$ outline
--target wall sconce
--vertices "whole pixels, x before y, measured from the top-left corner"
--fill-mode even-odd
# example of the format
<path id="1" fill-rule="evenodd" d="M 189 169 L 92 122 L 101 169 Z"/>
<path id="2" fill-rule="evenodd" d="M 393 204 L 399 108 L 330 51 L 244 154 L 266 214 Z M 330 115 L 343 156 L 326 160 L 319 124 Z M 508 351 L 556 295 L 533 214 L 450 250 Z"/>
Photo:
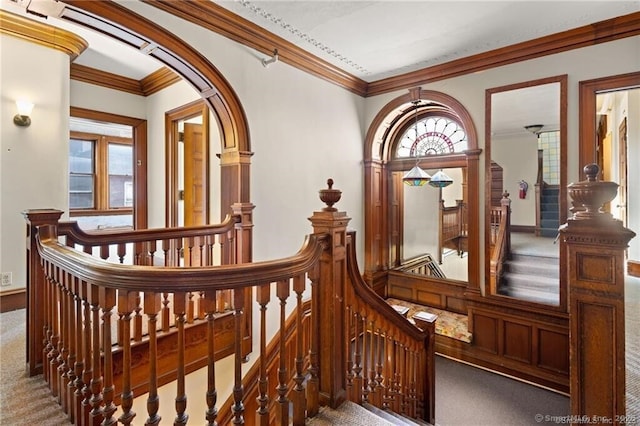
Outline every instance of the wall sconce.
<path id="1" fill-rule="evenodd" d="M 24 100 L 16 100 L 17 109 L 18 113 L 14 116 L 13 121 L 15 125 L 23 127 L 28 127 L 31 123 L 30 116 L 34 106 L 34 104 L 28 101 Z"/>

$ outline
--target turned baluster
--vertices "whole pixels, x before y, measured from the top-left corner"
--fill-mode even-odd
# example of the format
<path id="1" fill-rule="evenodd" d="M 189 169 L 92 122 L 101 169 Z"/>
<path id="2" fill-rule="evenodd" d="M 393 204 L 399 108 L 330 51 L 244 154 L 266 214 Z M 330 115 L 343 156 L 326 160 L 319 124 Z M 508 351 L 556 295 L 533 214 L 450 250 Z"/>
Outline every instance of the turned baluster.
<path id="1" fill-rule="evenodd" d="M 187 313 L 186 322 L 189 324 L 193 324 L 195 315 L 195 302 L 193 298 L 194 296 L 193 292 L 188 292 L 187 295 L 188 300 L 187 305 Z"/>
<path id="2" fill-rule="evenodd" d="M 124 243 L 119 243 L 117 246 L 117 253 L 118 259 L 120 264 L 123 264 L 126 254 L 126 244 Z"/>
<path id="3" fill-rule="evenodd" d="M 102 375 L 101 362 L 100 321 L 99 288 L 88 282 L 89 290 L 89 300 L 91 307 L 91 323 L 92 331 L 91 335 L 92 347 L 91 346 L 92 357 L 91 361 L 92 367 L 92 375 L 90 383 L 91 396 L 89 402 L 91 406 L 90 419 L 90 424 L 97 426 L 103 421 L 102 404 L 103 399 L 102 390 Z"/>
<path id="4" fill-rule="evenodd" d="M 82 288 L 82 284 L 79 279 L 74 279 L 75 307 L 75 322 L 76 326 L 73 332 L 75 343 L 75 356 L 74 371 L 73 392 L 71 396 L 73 401 L 72 406 L 72 416 L 71 421 L 76 424 L 81 424 L 82 414 L 81 408 L 82 406 L 82 390 L 84 386 L 82 375 L 84 367 L 84 354 L 83 347 L 84 325 L 84 320 L 82 312 L 83 301 L 81 297 Z"/>
<path id="5" fill-rule="evenodd" d="M 295 384 L 293 390 L 293 425 L 305 425 L 305 413 L 306 403 L 305 396 L 303 366 L 304 362 L 303 343 L 304 338 L 303 327 L 303 318 L 304 314 L 303 309 L 302 299 L 305 288 L 305 275 L 298 275 L 293 278 L 293 289 L 296 294 L 297 303 L 296 310 L 296 330 L 297 330 L 295 367 L 296 373 L 293 380 Z"/>
<path id="6" fill-rule="evenodd" d="M 289 401 L 286 396 L 288 389 L 288 378 L 286 346 L 286 333 L 283 332 L 286 328 L 286 303 L 290 293 L 289 280 L 285 280 L 276 282 L 276 294 L 280 301 L 280 325 L 279 330 L 281 330 L 279 337 L 279 352 L 278 385 L 276 389 L 278 393 L 276 417 L 279 425 L 287 425 L 289 422 Z"/>
<path id="7" fill-rule="evenodd" d="M 75 365 L 77 357 L 77 336 L 78 332 L 77 321 L 77 287 L 78 279 L 70 275 L 67 282 L 68 302 L 68 347 L 67 366 L 66 379 L 67 387 L 65 391 L 67 404 L 67 413 L 72 424 L 75 418 L 74 408 L 75 402 L 75 382 L 76 378 L 75 369 Z"/>
<path id="8" fill-rule="evenodd" d="M 103 312 L 102 317 L 103 339 L 104 367 L 103 372 L 104 378 L 103 399 L 104 403 L 103 412 L 103 421 L 100 426 L 110 426 L 116 424 L 117 422 L 113 415 L 116 411 L 116 407 L 114 403 L 114 395 L 115 391 L 113 381 L 113 368 L 111 330 L 111 321 L 112 311 L 115 305 L 116 293 L 115 289 L 99 287 L 99 295 L 100 303 Z"/>
<path id="9" fill-rule="evenodd" d="M 201 292 L 200 305 L 205 313 L 207 324 L 208 362 L 207 371 L 207 388 L 206 397 L 207 409 L 205 415 L 207 422 L 207 426 L 213 426 L 217 425 L 216 420 L 218 412 L 216 405 L 217 401 L 217 393 L 215 381 L 215 327 L 214 322 L 216 310 L 216 299 L 215 301 L 216 292 L 211 290 L 206 292 Z"/>
<path id="10" fill-rule="evenodd" d="M 166 293 L 162 293 L 163 297 L 162 302 L 161 321 L 162 331 L 166 333 L 170 330 L 170 313 L 169 302 L 170 304 L 169 297 L 169 293 L 164 292 Z"/>
<path id="11" fill-rule="evenodd" d="M 57 361 L 59 354 L 59 346 L 58 346 L 60 338 L 59 331 L 59 288 L 55 279 L 54 272 L 50 271 L 48 275 L 48 279 L 51 287 L 51 336 L 50 340 L 51 344 L 51 349 L 48 355 L 48 363 L 50 382 L 50 387 L 52 391 L 52 396 L 59 398 L 59 377 L 57 373 Z M 52 265 L 50 269 L 55 269 Z"/>
<path id="12" fill-rule="evenodd" d="M 92 347 L 92 323 L 91 308 L 89 300 L 90 285 L 86 282 L 81 282 L 81 292 L 83 300 L 84 313 L 83 314 L 84 322 L 82 347 L 83 353 L 83 367 L 82 378 L 83 386 L 81 390 L 81 417 L 83 426 L 89 425 L 91 406 L 90 402 L 91 394 L 91 386 L 90 382 L 93 376 L 92 364 L 92 355 L 91 351 Z"/>
<path id="13" fill-rule="evenodd" d="M 401 363 L 400 367 L 401 375 L 401 386 L 400 390 L 401 396 L 401 400 L 400 413 L 406 414 L 408 407 L 408 391 L 409 387 L 407 370 L 408 362 L 407 363 L 408 352 L 407 347 L 403 344 L 401 344 Z"/>
<path id="14" fill-rule="evenodd" d="M 131 383 L 131 338 L 130 334 L 131 328 L 131 315 L 134 310 L 138 306 L 136 300 L 139 294 L 135 292 L 123 290 L 118 290 L 118 313 L 120 317 L 119 321 L 123 323 L 122 329 L 123 331 L 123 347 L 122 351 L 123 355 L 123 373 L 122 386 L 121 405 L 123 413 L 117 420 L 124 425 L 129 425 L 137 414 L 131 410 L 133 403 L 133 395 Z M 110 346 L 104 351 L 111 351 Z"/>
<path id="15" fill-rule="evenodd" d="M 200 319 L 204 319 L 206 314 L 204 296 L 205 293 L 202 291 L 198 293 L 198 307 L 197 312 L 198 310 L 197 318 Z M 215 311 L 215 306 L 214 309 Z"/>
<path id="16" fill-rule="evenodd" d="M 110 246 L 108 245 L 101 245 L 99 248 L 99 257 L 103 260 L 107 261 L 110 255 Z"/>
<path id="17" fill-rule="evenodd" d="M 44 277 L 43 288 L 43 328 L 42 356 L 43 364 L 43 375 L 45 380 L 51 388 L 51 379 L 47 362 L 48 362 L 48 355 L 52 348 L 51 340 L 52 332 L 52 312 L 51 312 L 53 304 L 52 293 L 52 285 L 46 272 L 48 268 L 48 262 L 44 262 L 43 267 L 45 271 Z"/>
<path id="18" fill-rule="evenodd" d="M 385 329 L 384 338 L 384 353 L 383 376 L 387 379 L 384 388 L 384 394 L 382 402 L 382 408 L 386 410 L 390 409 L 393 399 L 393 395 L 392 393 L 394 384 L 393 383 L 393 341 L 389 331 Z"/>
<path id="19" fill-rule="evenodd" d="M 319 268 L 317 265 L 309 272 L 308 277 L 311 282 L 311 330 L 309 356 L 309 362 L 306 398 L 307 400 L 307 417 L 315 417 L 319 411 L 319 371 L 318 356 L 320 344 L 320 326 L 319 322 L 320 302 L 318 285 L 319 279 Z"/>
<path id="20" fill-rule="evenodd" d="M 257 287 L 256 292 L 257 303 L 260 305 L 260 339 L 259 374 L 258 385 L 259 395 L 257 399 L 258 405 L 257 413 L 259 426 L 269 426 L 269 417 L 268 404 L 269 400 L 267 392 L 268 388 L 267 363 L 267 347 L 266 343 L 267 339 L 266 322 L 266 316 L 267 306 L 270 300 L 270 284 L 264 284 Z"/>
<path id="21" fill-rule="evenodd" d="M 137 293 L 135 297 L 135 314 L 133 318 L 133 340 L 136 342 L 140 342 L 143 336 L 142 331 L 142 325 L 143 319 L 141 314 L 142 306 L 141 293 Z"/>
<path id="22" fill-rule="evenodd" d="M 369 362 L 371 354 L 371 349 L 368 343 L 368 336 L 370 336 L 367 325 L 368 321 L 366 316 L 362 316 L 362 347 L 363 361 L 362 384 L 362 401 L 369 402 L 369 395 L 370 391 L 369 384 Z M 358 404 L 360 401 L 358 399 Z"/>
<path id="23" fill-rule="evenodd" d="M 351 400 L 353 397 L 353 381 L 354 377 L 353 370 L 353 346 L 352 342 L 353 336 L 353 316 L 354 314 L 351 305 L 345 305 L 345 323 L 346 327 L 345 334 L 345 344 L 344 346 L 347 352 L 346 357 L 346 372 L 347 370 L 346 378 L 347 382 L 346 383 L 347 399 Z"/>
<path id="24" fill-rule="evenodd" d="M 177 341 L 178 355 L 177 376 L 176 380 L 177 390 L 175 401 L 176 417 L 174 421 L 174 426 L 183 425 L 187 425 L 188 415 L 186 414 L 187 398 L 185 391 L 185 335 L 184 331 L 186 319 L 186 305 L 187 301 L 185 292 L 177 292 L 173 294 L 173 310 L 177 327 Z"/>
<path id="25" fill-rule="evenodd" d="M 361 374 L 363 369 L 361 364 L 362 358 L 360 332 L 362 322 L 359 314 L 355 311 L 354 316 L 354 333 L 355 337 L 354 342 L 354 363 L 353 370 L 354 374 L 353 383 L 353 400 L 359 403 L 362 399 L 363 379 Z"/>
<path id="26" fill-rule="evenodd" d="M 68 381 L 67 373 L 68 369 L 67 362 L 68 350 L 67 346 L 69 337 L 68 332 L 68 292 L 66 287 L 66 283 L 68 276 L 65 271 L 59 270 L 58 274 L 60 306 L 59 318 L 60 324 L 59 354 L 56 361 L 59 389 L 58 388 L 59 402 L 64 412 L 68 414 L 67 393 L 66 393 Z"/>
<path id="27" fill-rule="evenodd" d="M 158 383 L 157 378 L 157 359 L 158 355 L 157 348 L 157 315 L 161 308 L 161 297 L 160 293 L 144 292 L 144 312 L 148 318 L 149 359 L 149 390 L 147 400 L 147 409 L 148 417 L 144 426 L 156 426 L 160 423 L 161 417 L 157 414 L 159 409 Z"/>
<path id="28" fill-rule="evenodd" d="M 234 378 L 233 397 L 234 401 L 232 406 L 233 418 L 232 424 L 244 425 L 244 406 L 243 402 L 244 394 L 244 390 L 242 382 L 242 364 L 243 360 L 242 353 L 242 336 L 244 311 L 244 295 L 243 290 L 234 290 L 234 340 Z"/>
<path id="29" fill-rule="evenodd" d="M 384 339 L 382 335 L 382 331 L 378 326 L 375 336 L 375 349 L 374 353 L 375 361 L 375 365 L 372 377 L 373 382 L 372 387 L 374 390 L 375 399 L 374 397 L 374 404 L 378 407 L 382 407 L 383 390 L 382 365 L 383 361 L 382 360 L 382 348 Z"/>

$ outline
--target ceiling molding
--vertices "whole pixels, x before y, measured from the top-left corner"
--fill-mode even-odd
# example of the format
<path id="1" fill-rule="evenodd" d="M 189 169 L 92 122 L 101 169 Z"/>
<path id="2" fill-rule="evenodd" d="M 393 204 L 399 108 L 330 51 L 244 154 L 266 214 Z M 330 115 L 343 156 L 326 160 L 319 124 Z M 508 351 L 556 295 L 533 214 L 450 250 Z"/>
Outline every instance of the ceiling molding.
<path id="1" fill-rule="evenodd" d="M 209 1 L 199 2 L 180 2 L 169 0 L 141 0 L 148 4 L 201 26 L 270 56 L 274 48 L 278 49 L 279 60 L 336 84 L 364 97 L 373 96 L 428 83 L 544 56 L 633 36 L 640 34 L 640 12 L 633 13 L 520 43 L 396 76 L 368 83 L 293 45 L 280 37 Z"/>
<path id="2" fill-rule="evenodd" d="M 276 48 L 278 52 L 278 60 L 326 80 L 361 96 L 365 96 L 367 91 L 367 82 L 309 53 L 303 49 L 210 1 L 141 0 L 147 4 L 174 15 L 240 43 L 271 57 Z"/>
<path id="3" fill-rule="evenodd" d="M 71 63 L 70 75 L 71 79 L 112 89 L 126 92 L 146 97 L 159 91 L 181 80 L 181 77 L 167 67 L 163 67 L 145 77 L 141 80 L 138 80 L 107 72 L 83 65 Z"/>
<path id="4" fill-rule="evenodd" d="M 137 95 L 144 96 L 144 92 L 139 81 L 134 79 L 115 74 L 78 64 L 72 63 L 70 70 L 70 77 L 74 80 L 96 85 L 130 93 Z"/>
<path id="5" fill-rule="evenodd" d="M 152 73 L 140 80 L 140 85 L 145 97 L 148 96 L 157 92 L 158 92 L 167 87 L 182 80 L 182 78 L 170 69 L 166 67 L 163 67 Z"/>
<path id="6" fill-rule="evenodd" d="M 437 65 L 401 75 L 372 82 L 368 85 L 367 96 L 372 96 L 431 82 L 450 78 L 540 57 L 638 35 L 640 34 L 640 12 L 630 14 L 603 21 L 547 36 L 512 45 L 502 48 Z"/>
<path id="7" fill-rule="evenodd" d="M 9 35 L 20 38 L 24 40 L 61 51 L 69 55 L 72 61 L 76 58 L 88 47 L 88 43 L 82 38 L 77 35 L 66 30 L 42 23 L 2 10 L 0 10 L 0 33 Z"/>

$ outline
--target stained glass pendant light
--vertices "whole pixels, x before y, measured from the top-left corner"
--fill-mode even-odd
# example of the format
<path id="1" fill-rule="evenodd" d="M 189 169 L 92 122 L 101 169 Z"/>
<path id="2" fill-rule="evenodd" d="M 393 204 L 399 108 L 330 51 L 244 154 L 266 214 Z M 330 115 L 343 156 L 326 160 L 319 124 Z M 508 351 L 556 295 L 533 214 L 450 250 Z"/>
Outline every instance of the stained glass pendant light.
<path id="1" fill-rule="evenodd" d="M 423 186 L 431 180 L 431 176 L 419 167 L 419 159 L 418 159 L 415 166 L 403 176 L 402 180 L 406 185 L 414 187 L 419 186 Z M 418 135 L 418 106 L 421 100 L 416 100 L 412 102 L 415 107 L 415 136 L 417 141 Z"/>
<path id="2" fill-rule="evenodd" d="M 441 170 L 440 170 L 434 174 L 429 181 L 429 185 L 436 188 L 443 188 L 448 186 L 452 184 L 453 180 Z"/>

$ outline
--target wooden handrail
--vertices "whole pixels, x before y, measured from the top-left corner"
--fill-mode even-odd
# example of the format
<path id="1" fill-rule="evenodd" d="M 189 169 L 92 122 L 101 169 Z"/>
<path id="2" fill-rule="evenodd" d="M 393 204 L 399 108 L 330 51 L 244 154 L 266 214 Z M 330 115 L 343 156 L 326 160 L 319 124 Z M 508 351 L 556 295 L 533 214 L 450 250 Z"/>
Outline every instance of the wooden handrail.
<path id="1" fill-rule="evenodd" d="M 491 231 L 492 235 L 492 247 L 490 263 L 490 294 L 497 294 L 499 282 L 502 275 L 503 264 L 510 254 L 510 203 L 509 194 L 505 192 L 502 199 L 500 208 L 492 207 Z M 494 220 L 495 216 L 498 220 Z"/>
<path id="2" fill-rule="evenodd" d="M 134 394 L 140 394 L 140 379 L 148 390 L 147 424 L 159 424 L 158 386 L 162 383 L 158 359 L 163 359 L 161 339 L 166 337 L 156 321 L 169 310 L 165 305 L 167 294 L 171 300 L 171 314 L 175 318 L 170 335 L 175 354 L 175 424 L 187 424 L 187 399 L 195 393 L 206 395 L 208 424 L 244 424 L 245 415 L 250 420 L 254 414 L 246 412 L 246 405 L 255 408 L 255 419 L 250 424 L 305 425 L 305 417 L 319 413 L 319 405 L 337 405 L 346 398 L 415 417 L 434 421 L 433 323 L 423 324 L 424 331 L 401 316 L 365 284 L 360 275 L 355 252 L 355 234 L 346 232 L 347 216 L 328 206 L 311 218 L 315 231 L 306 237 L 297 254 L 277 260 L 203 266 L 155 266 L 154 264 L 121 264 L 107 261 L 102 248 L 98 254 L 92 253 L 96 243 L 100 248 L 107 243 L 103 236 L 79 231 L 77 227 L 39 221 L 33 236 L 34 249 L 43 271 L 41 303 L 48 308 L 44 310 L 43 362 L 46 380 L 74 424 L 130 424 L 136 414 L 132 411 Z M 220 352 L 217 323 L 231 317 L 234 343 L 233 393 L 224 413 L 218 411 L 214 362 Z M 260 309 L 258 368 L 252 369 L 257 384 L 247 393 L 242 376 L 242 364 L 247 359 L 242 345 L 245 329 L 252 326 L 245 321 L 251 304 L 247 295 L 254 294 Z M 146 317 L 148 347 L 147 363 L 134 367 L 135 342 L 130 333 L 132 319 Z M 192 352 L 204 360 L 208 370 L 206 389 L 186 389 L 185 376 L 191 370 L 186 359 Z M 196 339 L 189 337 L 188 325 L 192 295 L 198 295 L 200 320 L 207 330 Z M 121 233 L 109 233 L 118 236 L 119 245 L 137 238 L 134 244 L 149 243 L 130 231 L 126 238 Z M 231 294 L 232 304 L 226 313 L 218 310 L 218 299 L 222 294 Z M 217 230 L 246 229 L 246 223 L 229 222 Z M 124 330 L 118 345 L 112 343 L 111 330 Z M 162 232 L 145 231 L 147 239 L 162 238 Z M 61 229 L 72 243 L 61 242 L 58 234 Z M 190 238 L 171 230 L 171 235 L 179 240 Z M 279 315 L 265 315 L 270 305 Z M 295 299 L 293 312 L 286 305 Z M 281 330 L 271 337 L 266 330 Z M 267 322 L 277 321 L 276 325 L 265 326 Z"/>

